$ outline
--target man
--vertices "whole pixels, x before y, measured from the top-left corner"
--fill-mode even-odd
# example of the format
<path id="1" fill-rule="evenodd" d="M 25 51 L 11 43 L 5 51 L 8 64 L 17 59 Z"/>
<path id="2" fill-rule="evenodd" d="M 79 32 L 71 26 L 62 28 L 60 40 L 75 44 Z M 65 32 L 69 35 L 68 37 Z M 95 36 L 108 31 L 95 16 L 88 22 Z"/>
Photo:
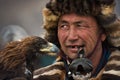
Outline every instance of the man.
<path id="1" fill-rule="evenodd" d="M 109 32 L 105 32 L 107 31 L 105 27 L 109 25 L 111 23 L 115 21 L 116 21 L 116 16 L 113 12 L 114 8 L 113 8 L 115 4 L 114 5 L 114 0 L 50 0 L 50 1 L 46 6 L 43 13 L 44 13 L 44 27 L 47 32 L 45 36 L 46 39 L 51 42 L 57 45 L 61 50 L 60 55 L 60 59 L 57 61 L 61 61 L 64 62 L 66 73 L 68 73 L 69 71 L 69 63 L 71 64 L 72 61 L 78 58 L 78 50 L 84 50 L 85 54 L 85 57 L 91 61 L 92 61 L 93 67 L 92 76 L 90 77 L 96 77 L 98 74 L 106 64 L 111 54 L 109 45 L 113 45 L 112 46 L 116 47 L 116 45 L 112 44 L 112 41 L 110 41 L 109 44 L 107 39 L 108 35 Z M 112 40 L 111 37 L 112 37 L 110 32 L 109 39 Z M 66 80 L 68 80 L 68 77 L 70 77 L 66 74 Z M 119 43 L 117 47 L 119 47 L 120 46 Z M 120 28 L 117 29 L 120 31 Z"/>
<path id="2" fill-rule="evenodd" d="M 106 37 L 106 35 L 100 30 L 99 26 L 94 18 L 90 16 L 81 16 L 71 13 L 72 14 L 67 14 L 62 16 L 59 21 L 58 24 L 58 37 L 61 47 L 61 49 L 66 56 L 67 57 L 73 60 L 74 58 L 75 60 L 78 56 L 78 52 L 77 54 L 78 48 L 78 47 L 82 49 L 84 49 L 85 53 L 85 56 L 91 60 L 93 64 L 94 70 L 94 72 L 93 73 L 99 69 L 97 67 L 99 66 L 99 67 L 99 68 L 103 66 L 100 66 L 98 65 L 100 64 L 100 60 L 103 59 L 102 54 L 103 50 L 102 45 L 102 41 L 104 41 Z M 103 56 L 107 56 L 109 53 L 107 55 L 107 53 Z M 103 61 L 106 62 L 106 60 Z"/>

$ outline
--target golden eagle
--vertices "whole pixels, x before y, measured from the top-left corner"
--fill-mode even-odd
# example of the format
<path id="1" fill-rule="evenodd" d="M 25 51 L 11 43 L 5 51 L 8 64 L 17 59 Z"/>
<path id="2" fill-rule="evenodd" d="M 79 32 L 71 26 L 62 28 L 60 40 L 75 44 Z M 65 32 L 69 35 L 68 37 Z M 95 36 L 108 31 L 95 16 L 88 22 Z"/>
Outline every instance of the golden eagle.
<path id="1" fill-rule="evenodd" d="M 51 43 L 50 43 L 44 39 L 40 37 L 35 36 L 31 36 L 31 37 L 24 38 L 23 40 L 19 41 L 14 41 L 7 44 L 6 47 L 3 48 L 0 52 L 0 80 L 31 80 L 33 76 L 34 67 L 33 65 L 37 55 L 41 54 L 45 55 L 43 54 L 50 55 L 56 55 L 56 52 L 60 50 L 56 47 L 56 46 Z"/>

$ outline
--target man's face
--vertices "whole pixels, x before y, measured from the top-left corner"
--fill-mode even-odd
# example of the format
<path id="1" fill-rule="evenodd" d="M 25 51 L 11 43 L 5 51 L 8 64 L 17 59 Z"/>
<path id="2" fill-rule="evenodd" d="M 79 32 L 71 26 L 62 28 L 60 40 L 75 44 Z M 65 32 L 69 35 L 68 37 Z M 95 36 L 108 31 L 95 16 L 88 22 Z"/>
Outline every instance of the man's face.
<path id="1" fill-rule="evenodd" d="M 97 44 L 98 51 L 102 50 L 102 46 L 101 42 L 105 39 L 105 36 L 102 36 L 105 34 L 101 34 L 103 35 L 99 38 L 100 42 L 101 43 L 97 43 L 98 39 L 98 38 L 100 35 L 100 31 L 99 31 L 97 23 L 93 17 L 87 16 L 79 16 L 75 14 L 68 14 L 61 16 L 58 23 L 58 37 L 61 47 L 62 50 L 69 58 L 74 59 L 79 55 L 77 54 L 78 48 L 83 49 L 84 49 L 85 53 L 85 56 L 89 55 L 92 52 L 96 45 Z M 94 52 L 96 52 L 95 50 Z"/>

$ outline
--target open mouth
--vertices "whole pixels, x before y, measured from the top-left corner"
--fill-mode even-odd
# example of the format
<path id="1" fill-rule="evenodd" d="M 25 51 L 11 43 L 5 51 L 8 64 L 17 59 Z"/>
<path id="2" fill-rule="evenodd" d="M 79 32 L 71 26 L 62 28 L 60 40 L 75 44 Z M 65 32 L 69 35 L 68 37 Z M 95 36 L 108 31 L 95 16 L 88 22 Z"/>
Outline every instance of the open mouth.
<path id="1" fill-rule="evenodd" d="M 70 45 L 66 47 L 68 48 L 67 49 L 72 53 L 78 53 L 78 51 L 81 51 L 84 47 L 84 45 Z"/>
<path id="2" fill-rule="evenodd" d="M 74 48 L 79 49 L 83 49 L 84 45 L 80 46 L 82 45 L 70 45 L 66 47 L 70 48 Z"/>

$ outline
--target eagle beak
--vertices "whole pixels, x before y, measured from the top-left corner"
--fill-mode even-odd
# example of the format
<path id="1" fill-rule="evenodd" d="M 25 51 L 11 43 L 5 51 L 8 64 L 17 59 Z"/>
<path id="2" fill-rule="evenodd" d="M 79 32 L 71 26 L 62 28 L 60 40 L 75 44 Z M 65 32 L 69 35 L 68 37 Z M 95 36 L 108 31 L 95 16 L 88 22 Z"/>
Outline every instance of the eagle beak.
<path id="1" fill-rule="evenodd" d="M 40 48 L 40 52 L 46 53 L 46 54 L 50 55 L 57 56 L 57 53 L 61 52 L 60 51 L 58 47 L 52 43 L 48 42 L 48 43 L 47 47 L 45 47 L 41 49 Z"/>

